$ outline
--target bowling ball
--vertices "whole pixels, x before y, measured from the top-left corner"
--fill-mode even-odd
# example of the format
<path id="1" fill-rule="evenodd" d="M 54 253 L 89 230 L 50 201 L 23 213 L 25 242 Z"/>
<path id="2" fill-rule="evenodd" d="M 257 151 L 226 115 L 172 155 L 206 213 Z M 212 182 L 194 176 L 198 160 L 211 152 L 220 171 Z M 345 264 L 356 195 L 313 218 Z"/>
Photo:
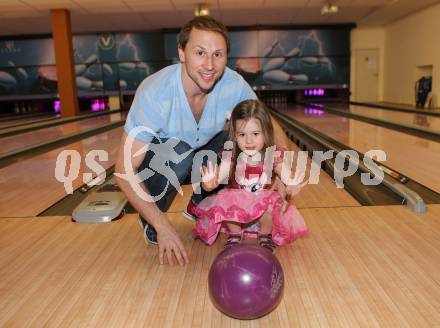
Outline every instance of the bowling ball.
<path id="1" fill-rule="evenodd" d="M 284 285 L 284 274 L 280 263 L 276 257 L 269 251 L 257 245 L 251 244 L 238 244 L 230 247 L 222 251 L 215 259 L 209 271 L 208 284 L 210 296 L 213 303 L 218 309 L 227 315 L 239 319 L 253 319 L 264 316 L 276 308 L 282 297 Z"/>

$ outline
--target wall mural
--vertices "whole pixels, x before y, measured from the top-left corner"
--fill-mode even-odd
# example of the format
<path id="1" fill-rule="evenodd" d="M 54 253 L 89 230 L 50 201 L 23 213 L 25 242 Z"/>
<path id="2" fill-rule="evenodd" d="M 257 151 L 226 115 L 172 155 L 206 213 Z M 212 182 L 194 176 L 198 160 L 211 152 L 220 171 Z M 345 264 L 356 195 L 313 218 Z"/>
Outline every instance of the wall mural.
<path id="1" fill-rule="evenodd" d="M 349 84 L 350 49 L 349 42 L 350 28 L 338 29 L 276 30 L 231 31 L 231 50 L 227 65 L 241 74 L 255 88 L 285 89 L 294 88 L 304 88 L 314 86 L 327 87 L 338 87 Z M 169 64 L 178 62 L 177 43 L 178 33 L 104 33 L 89 35 L 75 35 L 73 41 L 76 81 L 79 95 L 126 93 L 133 93 L 143 79 Z M 16 95 L 46 95 L 51 98 L 57 95 L 57 79 L 52 38 L 22 40 L 0 40 L 0 97 Z"/>

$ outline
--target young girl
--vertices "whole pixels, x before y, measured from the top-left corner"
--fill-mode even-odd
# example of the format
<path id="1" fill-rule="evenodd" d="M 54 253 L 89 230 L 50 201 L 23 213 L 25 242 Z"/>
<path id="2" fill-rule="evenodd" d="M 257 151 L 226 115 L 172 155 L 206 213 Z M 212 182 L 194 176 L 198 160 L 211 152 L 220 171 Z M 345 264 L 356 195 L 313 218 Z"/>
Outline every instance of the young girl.
<path id="1" fill-rule="evenodd" d="M 231 115 L 229 131 L 229 140 L 233 140 L 232 160 L 230 168 L 222 169 L 223 161 L 220 167 L 211 163 L 201 168 L 202 182 L 202 188 L 208 192 L 216 189 L 225 178 L 225 172 L 229 177 L 227 186 L 215 194 L 204 199 L 195 209 L 195 213 L 199 218 L 193 231 L 194 236 L 199 238 L 210 245 L 215 241 L 219 232 L 224 232 L 229 234 L 225 247 L 240 243 L 246 235 L 257 236 L 259 245 L 274 252 L 277 245 L 282 245 L 291 241 L 296 238 L 307 234 L 308 230 L 301 215 L 295 207 L 285 202 L 277 191 L 271 191 L 270 170 L 280 177 L 283 150 L 277 147 L 273 162 L 273 167 L 269 167 L 269 171 L 264 167 L 266 149 L 274 144 L 273 128 L 269 111 L 263 103 L 257 100 L 247 100 L 238 104 L 234 109 Z M 286 186 L 286 193 L 291 196 L 295 196 L 308 181 L 300 185 Z"/>

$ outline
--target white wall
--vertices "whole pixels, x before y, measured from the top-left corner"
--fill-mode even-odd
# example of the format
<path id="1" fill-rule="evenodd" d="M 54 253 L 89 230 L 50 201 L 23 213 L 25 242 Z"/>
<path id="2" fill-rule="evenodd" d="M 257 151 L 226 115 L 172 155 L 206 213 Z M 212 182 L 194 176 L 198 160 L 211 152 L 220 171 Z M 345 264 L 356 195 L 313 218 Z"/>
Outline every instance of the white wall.
<path id="1" fill-rule="evenodd" d="M 414 85 L 416 80 L 420 77 L 418 73 L 417 66 L 428 65 L 433 65 L 433 92 L 438 101 L 440 93 L 440 3 L 398 21 L 385 27 L 385 41 L 386 39 L 385 61 L 384 100 L 391 102 L 413 104 L 415 99 L 414 92 Z"/>
<path id="2" fill-rule="evenodd" d="M 356 88 L 359 87 L 361 88 L 365 86 L 356 86 L 356 50 L 367 49 L 378 49 L 379 54 L 378 73 L 378 101 L 382 101 L 383 99 L 384 66 L 385 38 L 385 33 L 383 28 L 356 28 L 351 31 L 350 40 L 351 55 L 350 72 L 350 85 L 351 95 L 350 100 L 356 100 Z M 369 87 L 366 84 L 365 87 Z"/>
<path id="3" fill-rule="evenodd" d="M 432 91 L 436 100 L 436 105 L 439 106 L 440 88 L 440 4 L 437 4 L 381 28 L 357 28 L 352 30 L 351 37 L 351 62 L 350 85 L 352 93 L 351 100 L 356 100 L 355 69 L 355 49 L 378 49 L 380 54 L 379 67 L 379 101 L 415 105 L 415 93 L 414 88 L 416 80 L 420 77 L 421 73 L 416 67 L 421 66 L 427 66 L 432 65 L 433 84 Z"/>

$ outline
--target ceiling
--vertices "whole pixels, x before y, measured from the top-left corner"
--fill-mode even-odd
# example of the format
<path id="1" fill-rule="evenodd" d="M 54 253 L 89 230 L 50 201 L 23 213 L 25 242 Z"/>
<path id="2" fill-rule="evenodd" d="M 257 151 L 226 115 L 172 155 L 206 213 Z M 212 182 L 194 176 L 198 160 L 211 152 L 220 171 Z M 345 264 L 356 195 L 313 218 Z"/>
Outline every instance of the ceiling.
<path id="1" fill-rule="evenodd" d="M 22 35 L 51 33 L 50 9 L 67 8 L 71 13 L 72 33 L 78 33 L 112 31 L 145 31 L 180 27 L 194 15 L 194 10 L 198 5 L 198 0 L 0 0 L 0 35 Z M 329 2 L 339 7 L 339 13 L 330 15 L 320 15 L 321 7 L 329 1 L 323 0 L 203 0 L 210 10 L 210 15 L 220 20 L 228 26 L 279 25 L 289 25 L 355 23 L 359 26 L 382 26 L 393 22 L 415 12 L 426 8 L 434 4 L 440 3 L 440 0 L 334 0 Z"/>

